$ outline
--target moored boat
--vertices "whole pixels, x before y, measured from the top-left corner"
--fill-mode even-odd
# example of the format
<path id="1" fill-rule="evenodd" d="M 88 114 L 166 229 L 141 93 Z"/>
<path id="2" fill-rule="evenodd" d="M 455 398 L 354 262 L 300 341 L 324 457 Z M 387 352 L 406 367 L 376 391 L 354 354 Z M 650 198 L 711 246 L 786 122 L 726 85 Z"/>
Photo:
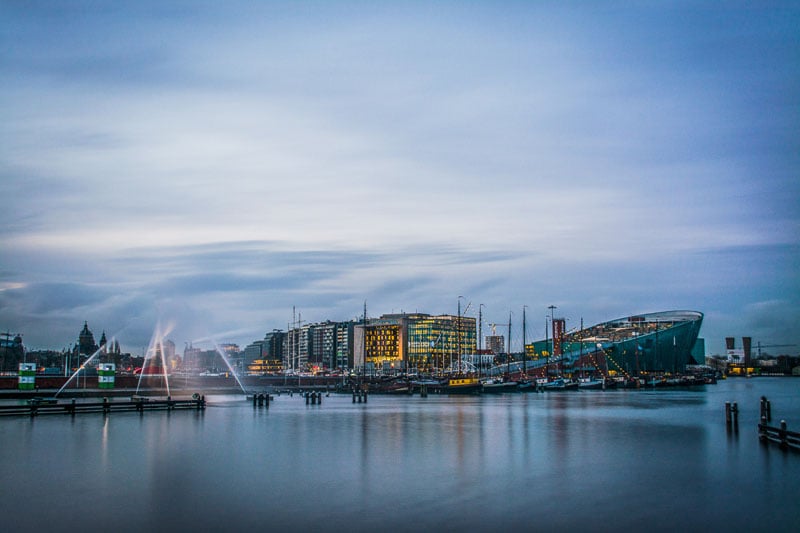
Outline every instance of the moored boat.
<path id="1" fill-rule="evenodd" d="M 482 386 L 477 377 L 467 376 L 462 376 L 458 377 L 449 377 L 439 391 L 445 394 L 473 394 L 480 393 Z"/>
<path id="2" fill-rule="evenodd" d="M 518 390 L 518 382 L 514 381 L 508 381 L 497 378 L 488 378 L 481 381 L 481 392 L 490 394 L 495 393 L 510 392 L 514 392 Z"/>
<path id="3" fill-rule="evenodd" d="M 558 377 L 545 383 L 540 386 L 542 391 L 557 391 L 578 390 L 580 384 L 576 381 L 573 381 L 562 377 Z"/>
<path id="4" fill-rule="evenodd" d="M 579 390 L 601 390 L 605 389 L 605 380 L 601 378 L 602 379 L 588 378 L 581 378 L 578 382 L 578 386 Z"/>

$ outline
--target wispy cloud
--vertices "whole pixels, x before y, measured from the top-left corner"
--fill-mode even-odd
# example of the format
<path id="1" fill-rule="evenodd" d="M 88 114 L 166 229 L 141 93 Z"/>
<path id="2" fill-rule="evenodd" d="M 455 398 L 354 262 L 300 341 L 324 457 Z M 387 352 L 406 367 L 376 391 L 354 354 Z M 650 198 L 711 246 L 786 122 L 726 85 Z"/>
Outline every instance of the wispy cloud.
<path id="1" fill-rule="evenodd" d="M 61 343 L 75 335 L 83 319 L 105 321 L 139 345 L 161 315 L 175 314 L 175 334 L 194 339 L 213 332 L 284 327 L 290 306 L 302 306 L 310 320 L 352 318 L 367 298 L 372 309 L 454 312 L 454 295 L 465 294 L 501 317 L 510 307 L 555 305 L 591 321 L 674 306 L 707 311 L 705 331 L 721 343 L 723 328 L 748 327 L 735 312 L 799 289 L 797 275 L 800 185 L 798 171 L 798 8 L 781 2 L 769 8 L 713 7 L 703 4 L 570 7 L 559 3 L 479 4 L 247 3 L 67 3 L 0 6 L 0 31 L 6 46 L 0 75 L 0 192 L 8 202 L 0 214 L 0 244 L 5 250 L 0 269 L 0 322 L 24 331 L 33 344 Z M 765 252 L 773 261 L 753 260 Z"/>

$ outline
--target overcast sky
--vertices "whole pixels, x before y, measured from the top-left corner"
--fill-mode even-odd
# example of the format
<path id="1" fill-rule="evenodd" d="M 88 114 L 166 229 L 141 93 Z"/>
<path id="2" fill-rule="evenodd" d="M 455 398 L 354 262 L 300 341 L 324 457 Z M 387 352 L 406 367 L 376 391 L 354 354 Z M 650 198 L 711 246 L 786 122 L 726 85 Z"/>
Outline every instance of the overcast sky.
<path id="1" fill-rule="evenodd" d="M 293 305 L 307 322 L 353 319 L 367 306 L 370 317 L 392 312 L 456 313 L 459 301 L 472 317 L 483 303 L 484 323 L 507 324 L 510 311 L 515 345 L 521 338 L 522 306 L 527 306 L 527 339 L 543 338 L 549 304 L 574 327 L 644 312 L 687 309 L 706 313 L 702 333 L 709 353 L 721 353 L 725 336 L 752 336 L 755 344 L 800 344 L 800 9 L 796 2 L 69 2 L 0 2 L 0 330 L 22 333 L 28 349 L 68 347 L 75 343 L 85 320 L 98 338 L 103 330 L 130 351 L 139 354 L 160 322 L 178 346 L 210 339 L 244 345 L 291 321 Z M 798 353 L 800 346 L 765 349 L 772 353 Z"/>

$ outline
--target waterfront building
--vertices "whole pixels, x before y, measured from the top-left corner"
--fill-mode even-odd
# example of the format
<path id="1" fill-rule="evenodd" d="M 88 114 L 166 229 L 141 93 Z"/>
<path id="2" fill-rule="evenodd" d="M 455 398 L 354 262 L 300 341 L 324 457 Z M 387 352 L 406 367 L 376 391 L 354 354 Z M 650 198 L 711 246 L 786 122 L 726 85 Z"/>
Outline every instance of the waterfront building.
<path id="1" fill-rule="evenodd" d="M 695 343 L 691 351 L 691 358 L 694 360 L 699 362 L 699 364 L 704 364 L 706 355 L 705 342 L 704 338 L 698 338 Z"/>
<path id="2" fill-rule="evenodd" d="M 262 352 L 262 356 L 275 362 L 275 364 L 281 364 L 283 357 L 283 350 L 285 337 L 286 333 L 281 330 L 275 329 L 272 331 L 265 334 L 264 341 L 264 352 Z"/>
<path id="3" fill-rule="evenodd" d="M 327 320 L 326 322 L 312 325 L 310 327 L 311 344 L 309 352 L 309 364 L 314 370 L 330 369 L 334 366 L 334 362 L 336 354 L 336 323 Z"/>
<path id="4" fill-rule="evenodd" d="M 245 347 L 244 352 L 244 361 L 246 365 L 250 365 L 257 360 L 263 359 L 265 354 L 266 350 L 265 346 L 266 342 L 265 340 L 256 340 Z"/>
<path id="5" fill-rule="evenodd" d="M 8 332 L 0 334 L 0 371 L 14 370 L 18 370 L 18 364 L 25 361 L 25 349 L 22 342 L 22 336 L 19 334 L 14 335 Z"/>
<path id="6" fill-rule="evenodd" d="M 704 315 L 696 311 L 666 311 L 625 317 L 566 333 L 561 319 L 554 319 L 554 338 L 539 340 L 526 347 L 526 353 L 534 353 L 533 359 L 540 358 L 542 363 L 553 363 L 566 373 L 579 370 L 600 370 L 614 374 L 634 375 L 666 372 L 683 373 L 687 364 L 705 364 L 704 359 L 697 359 L 699 353 L 694 350 Z"/>
<path id="7" fill-rule="evenodd" d="M 492 335 L 485 336 L 485 343 L 486 349 L 495 355 L 505 353 L 505 339 L 503 335 L 496 335 L 494 334 Z"/>
<path id="8" fill-rule="evenodd" d="M 354 333 L 354 321 L 336 323 L 336 332 L 335 355 L 334 368 L 341 370 L 349 369 L 353 367 Z"/>
<path id="9" fill-rule="evenodd" d="M 290 329 L 285 337 L 283 351 L 284 355 L 283 360 L 283 365 L 285 369 L 298 372 L 308 370 L 309 354 L 313 344 L 312 331 L 312 326 L 308 325 L 301 326 Z"/>
<path id="10" fill-rule="evenodd" d="M 176 356 L 176 346 L 174 342 L 169 339 L 164 339 L 161 343 L 162 350 L 164 358 L 170 368 L 176 368 L 178 363 Z"/>
<path id="11" fill-rule="evenodd" d="M 286 333 L 278 329 L 274 329 L 273 331 L 266 333 L 264 339 L 255 341 L 246 347 L 243 353 L 243 364 L 249 373 L 259 374 L 266 373 L 276 373 L 283 370 L 284 345 Z"/>
<path id="12" fill-rule="evenodd" d="M 443 315 L 434 316 L 420 313 L 408 314 L 385 314 L 376 319 L 368 320 L 366 325 L 360 323 L 354 327 L 354 363 L 357 368 L 363 368 L 368 372 L 377 370 L 388 372 L 409 369 L 430 371 L 456 367 L 464 354 L 476 353 L 476 321 L 474 317 Z"/>
<path id="13" fill-rule="evenodd" d="M 183 355 L 183 360 L 182 364 L 184 371 L 196 373 L 200 371 L 201 367 L 201 350 L 198 348 L 194 348 L 191 343 L 186 343 Z"/>

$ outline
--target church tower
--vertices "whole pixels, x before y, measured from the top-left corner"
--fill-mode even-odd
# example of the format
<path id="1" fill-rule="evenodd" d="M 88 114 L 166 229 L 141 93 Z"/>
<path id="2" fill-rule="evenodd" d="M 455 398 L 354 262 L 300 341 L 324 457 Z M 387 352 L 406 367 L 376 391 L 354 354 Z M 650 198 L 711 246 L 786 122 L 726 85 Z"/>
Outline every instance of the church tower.
<path id="1" fill-rule="evenodd" d="M 79 335 L 78 348 L 79 353 L 90 356 L 94 354 L 98 349 L 98 347 L 94 340 L 93 334 L 88 328 L 88 324 L 86 321 L 82 330 Z"/>

